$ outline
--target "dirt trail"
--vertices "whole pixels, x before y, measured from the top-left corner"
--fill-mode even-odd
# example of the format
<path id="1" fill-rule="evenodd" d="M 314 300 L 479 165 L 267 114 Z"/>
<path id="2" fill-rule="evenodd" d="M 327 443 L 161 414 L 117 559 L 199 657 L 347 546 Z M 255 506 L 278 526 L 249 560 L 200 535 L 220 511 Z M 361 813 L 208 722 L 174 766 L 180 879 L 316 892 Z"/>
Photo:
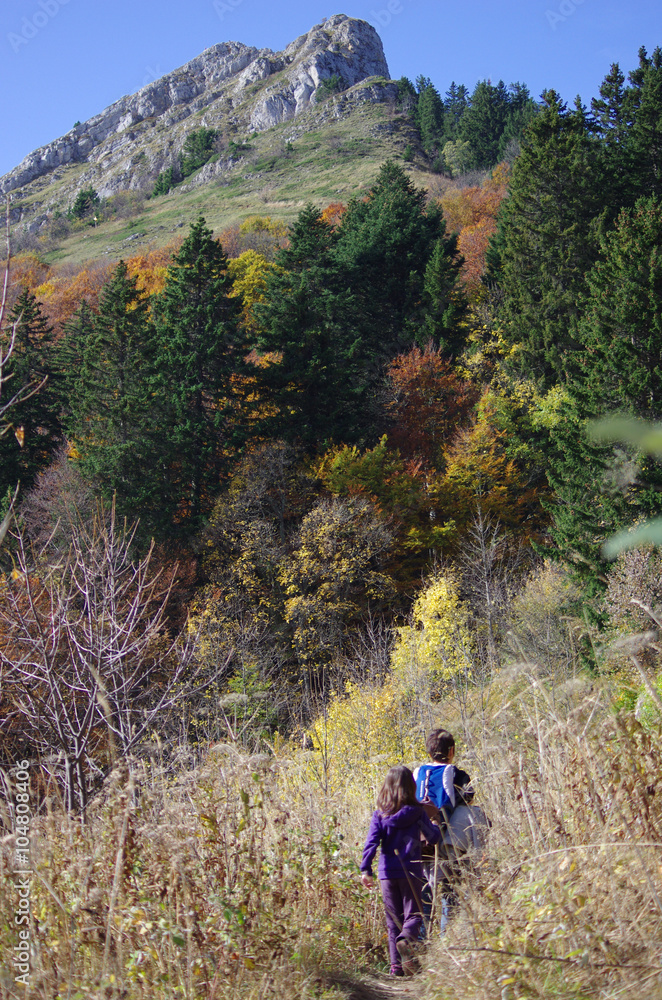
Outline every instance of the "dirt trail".
<path id="1" fill-rule="evenodd" d="M 345 994 L 346 1000 L 422 1000 L 419 990 L 420 984 L 418 977 L 402 978 L 391 980 L 384 978 L 363 977 L 359 979 L 348 975 L 344 976 L 336 975 L 326 978 L 327 983 L 340 989 Z"/>

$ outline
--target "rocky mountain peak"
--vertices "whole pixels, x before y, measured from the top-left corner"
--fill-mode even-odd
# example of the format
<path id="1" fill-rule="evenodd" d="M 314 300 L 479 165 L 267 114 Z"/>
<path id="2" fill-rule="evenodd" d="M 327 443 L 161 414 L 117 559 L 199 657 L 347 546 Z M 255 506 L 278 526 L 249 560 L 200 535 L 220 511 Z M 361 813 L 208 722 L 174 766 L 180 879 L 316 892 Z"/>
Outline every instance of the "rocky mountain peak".
<path id="1" fill-rule="evenodd" d="M 136 186 L 136 147 L 145 146 L 151 170 L 159 170 L 183 143 L 189 128 L 177 126 L 195 114 L 207 127 L 231 120 L 233 128 L 259 133 L 308 109 L 321 82 L 336 76 L 345 90 L 371 77 L 390 77 L 380 38 L 369 23 L 339 14 L 325 20 L 287 46 L 283 52 L 261 50 L 233 41 L 213 45 L 189 63 L 124 98 L 56 140 L 28 155 L 20 165 L 0 179 L 0 193 L 22 188 L 71 165 L 86 164 L 90 169 L 77 172 L 76 187 L 82 187 L 91 182 L 102 195 Z M 164 142 L 153 141 L 162 134 Z"/>

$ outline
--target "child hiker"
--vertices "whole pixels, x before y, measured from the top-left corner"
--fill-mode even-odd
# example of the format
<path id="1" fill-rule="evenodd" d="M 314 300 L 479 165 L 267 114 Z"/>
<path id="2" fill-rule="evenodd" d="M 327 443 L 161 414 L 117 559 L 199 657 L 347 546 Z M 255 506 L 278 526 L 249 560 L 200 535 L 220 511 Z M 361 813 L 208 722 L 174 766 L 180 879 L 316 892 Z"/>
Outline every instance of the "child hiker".
<path id="1" fill-rule="evenodd" d="M 456 888 L 460 875 L 460 859 L 469 849 L 475 824 L 487 822 L 481 810 L 472 811 L 466 807 L 473 802 L 474 792 L 469 775 L 454 765 L 455 743 L 453 736 L 446 729 L 436 729 L 430 733 L 426 741 L 430 761 L 419 766 L 413 773 L 415 779 L 417 799 L 426 806 L 426 811 L 444 827 L 444 834 L 438 852 L 424 851 L 422 864 L 425 883 L 422 893 L 423 913 L 426 918 L 430 916 L 436 889 L 440 899 L 440 928 L 443 933 L 458 901 Z"/>
<path id="2" fill-rule="evenodd" d="M 441 829 L 429 820 L 423 808 L 416 800 L 416 786 L 412 772 L 401 764 L 389 770 L 377 799 L 377 809 L 373 814 L 360 868 L 364 885 L 370 889 L 373 885 L 372 863 L 379 846 L 381 850 L 378 866 L 378 873 L 386 914 L 390 959 L 390 975 L 399 976 L 415 972 L 418 966 L 415 955 L 417 941 L 422 920 L 421 893 L 424 879 L 421 861 L 421 832 L 429 843 L 436 844 L 441 836 Z"/>

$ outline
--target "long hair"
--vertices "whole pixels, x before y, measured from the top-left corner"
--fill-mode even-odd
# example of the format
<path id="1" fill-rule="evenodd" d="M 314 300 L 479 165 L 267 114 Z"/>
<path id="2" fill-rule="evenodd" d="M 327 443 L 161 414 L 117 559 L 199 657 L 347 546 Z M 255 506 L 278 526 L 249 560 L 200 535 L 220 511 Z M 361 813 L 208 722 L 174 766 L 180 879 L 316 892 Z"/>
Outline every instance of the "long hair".
<path id="1" fill-rule="evenodd" d="M 403 765 L 398 765 L 389 770 L 377 798 L 377 808 L 385 815 L 393 815 L 406 805 L 417 805 L 415 780 L 410 769 Z"/>

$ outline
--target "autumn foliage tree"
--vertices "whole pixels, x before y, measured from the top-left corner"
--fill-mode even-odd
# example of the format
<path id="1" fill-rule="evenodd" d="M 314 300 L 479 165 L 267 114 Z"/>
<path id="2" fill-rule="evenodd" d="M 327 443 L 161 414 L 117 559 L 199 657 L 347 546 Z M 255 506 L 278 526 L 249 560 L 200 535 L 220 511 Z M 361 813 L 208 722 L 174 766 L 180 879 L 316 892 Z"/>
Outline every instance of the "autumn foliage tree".
<path id="1" fill-rule="evenodd" d="M 482 288 L 482 278 L 486 269 L 486 256 L 490 240 L 496 231 L 496 220 L 499 208 L 507 192 L 510 167 L 505 163 L 500 163 L 480 187 L 450 188 L 442 195 L 440 202 L 449 231 L 458 233 L 458 250 L 463 259 L 461 274 L 469 296 L 475 296 Z"/>
<path id="2" fill-rule="evenodd" d="M 395 357 L 388 367 L 385 386 L 386 404 L 393 425 L 389 432 L 390 441 L 405 457 L 422 461 L 429 467 L 441 467 L 444 446 L 452 433 L 466 420 L 477 397 L 475 388 L 458 374 L 440 350 L 429 346 L 424 349 L 417 347 Z"/>
<path id="3" fill-rule="evenodd" d="M 439 483 L 440 501 L 448 516 L 452 517 L 461 531 L 465 531 L 479 512 L 525 538 L 537 531 L 545 520 L 538 491 L 528 483 L 526 473 L 508 453 L 508 438 L 506 430 L 500 427 L 489 391 L 483 396 L 472 424 L 457 433 L 444 451 L 445 467 Z"/>

